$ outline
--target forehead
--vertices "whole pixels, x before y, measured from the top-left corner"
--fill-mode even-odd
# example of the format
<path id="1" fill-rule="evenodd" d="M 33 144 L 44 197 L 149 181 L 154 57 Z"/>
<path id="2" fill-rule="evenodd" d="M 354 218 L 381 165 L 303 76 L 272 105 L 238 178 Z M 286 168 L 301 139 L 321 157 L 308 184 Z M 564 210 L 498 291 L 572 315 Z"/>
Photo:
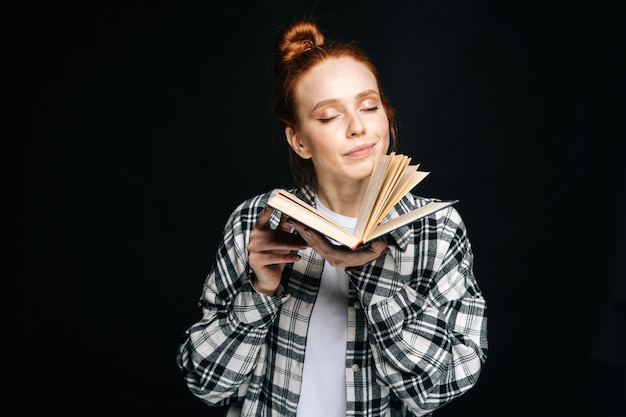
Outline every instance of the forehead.
<path id="1" fill-rule="evenodd" d="M 374 75 L 366 65 L 351 58 L 343 57 L 341 58 L 329 58 L 317 64 L 306 73 L 302 77 L 296 88 L 296 93 L 300 100 L 311 100 L 315 101 L 333 98 L 346 98 L 353 97 L 365 90 L 373 90 L 378 92 L 378 88 L 377 81 Z"/>

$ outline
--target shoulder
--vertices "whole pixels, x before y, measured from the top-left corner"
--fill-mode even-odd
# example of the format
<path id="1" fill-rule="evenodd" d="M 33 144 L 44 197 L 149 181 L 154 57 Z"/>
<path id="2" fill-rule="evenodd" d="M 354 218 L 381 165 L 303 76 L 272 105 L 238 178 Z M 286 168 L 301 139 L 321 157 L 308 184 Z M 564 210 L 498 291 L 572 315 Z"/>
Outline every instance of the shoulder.
<path id="1" fill-rule="evenodd" d="M 402 198 L 396 207 L 399 212 L 404 213 L 426 205 L 432 202 L 436 202 L 449 201 L 434 197 L 426 197 L 417 195 L 409 192 Z M 466 228 L 458 208 L 459 201 L 455 202 L 455 203 L 436 212 L 429 217 L 434 220 L 451 225 L 455 225 L 461 228 Z"/>
<path id="2" fill-rule="evenodd" d="M 228 222 L 239 222 L 244 223 L 255 222 L 258 215 L 267 205 L 268 202 L 271 197 L 278 189 L 273 189 L 263 193 L 251 196 L 239 202 L 232 211 Z"/>

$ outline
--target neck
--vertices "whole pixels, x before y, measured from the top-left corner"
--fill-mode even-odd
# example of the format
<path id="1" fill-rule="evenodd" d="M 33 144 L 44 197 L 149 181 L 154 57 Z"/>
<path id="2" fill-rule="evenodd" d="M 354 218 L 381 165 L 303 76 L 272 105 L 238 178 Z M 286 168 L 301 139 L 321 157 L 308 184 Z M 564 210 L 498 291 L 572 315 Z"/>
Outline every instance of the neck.
<path id="1" fill-rule="evenodd" d="M 339 214 L 350 217 L 358 217 L 367 186 L 367 181 L 363 182 L 364 186 L 348 187 L 319 187 L 317 193 L 317 197 L 323 205 L 332 211 Z"/>

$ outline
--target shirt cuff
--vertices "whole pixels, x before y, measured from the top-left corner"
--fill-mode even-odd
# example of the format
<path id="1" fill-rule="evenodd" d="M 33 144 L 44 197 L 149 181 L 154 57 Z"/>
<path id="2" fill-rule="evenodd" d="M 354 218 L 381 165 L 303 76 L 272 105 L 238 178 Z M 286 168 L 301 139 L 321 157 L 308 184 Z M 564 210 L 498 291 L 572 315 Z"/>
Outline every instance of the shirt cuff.
<path id="1" fill-rule="evenodd" d="M 233 307 L 233 313 L 236 319 L 245 324 L 256 327 L 262 327 L 267 326 L 274 321 L 283 302 L 289 298 L 289 294 L 285 294 L 283 287 L 279 286 L 274 296 L 270 296 L 256 291 L 249 280 L 241 289 L 234 300 Z"/>

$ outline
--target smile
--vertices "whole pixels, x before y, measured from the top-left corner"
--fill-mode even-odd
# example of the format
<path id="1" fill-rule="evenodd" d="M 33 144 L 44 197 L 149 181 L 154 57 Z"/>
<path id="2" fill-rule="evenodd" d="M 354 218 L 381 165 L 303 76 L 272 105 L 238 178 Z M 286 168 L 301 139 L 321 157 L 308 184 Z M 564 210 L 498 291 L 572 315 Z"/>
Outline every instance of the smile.
<path id="1" fill-rule="evenodd" d="M 356 158 L 366 156 L 370 154 L 373 150 L 375 148 L 376 144 L 364 144 L 351 149 L 346 154 L 345 152 L 344 156 Z"/>

